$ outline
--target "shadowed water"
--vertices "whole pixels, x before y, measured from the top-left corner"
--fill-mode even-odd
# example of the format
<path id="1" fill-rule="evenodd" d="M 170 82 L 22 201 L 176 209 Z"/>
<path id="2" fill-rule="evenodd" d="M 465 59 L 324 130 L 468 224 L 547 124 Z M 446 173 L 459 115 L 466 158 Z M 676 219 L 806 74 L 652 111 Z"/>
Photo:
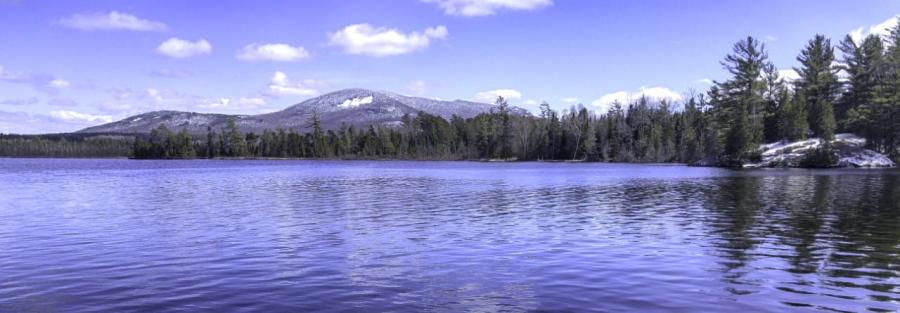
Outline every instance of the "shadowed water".
<path id="1" fill-rule="evenodd" d="M 753 312 L 799 310 L 891 311 L 900 309 L 900 173 L 896 170 L 767 170 L 745 171 L 655 165 L 431 162 L 177 161 L 0 159 L 0 312 L 241 311 L 560 311 L 643 312 L 664 311 Z"/>

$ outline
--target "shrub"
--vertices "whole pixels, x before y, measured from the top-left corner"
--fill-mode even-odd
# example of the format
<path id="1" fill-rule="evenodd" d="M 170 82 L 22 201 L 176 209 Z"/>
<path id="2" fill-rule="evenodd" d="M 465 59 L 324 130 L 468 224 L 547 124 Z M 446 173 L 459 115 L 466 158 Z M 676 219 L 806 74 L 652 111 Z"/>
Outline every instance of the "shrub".
<path id="1" fill-rule="evenodd" d="M 839 159 L 838 155 L 830 144 L 825 144 L 815 149 L 812 149 L 806 153 L 805 157 L 800 161 L 799 166 L 805 168 L 828 168 L 837 166 Z"/>

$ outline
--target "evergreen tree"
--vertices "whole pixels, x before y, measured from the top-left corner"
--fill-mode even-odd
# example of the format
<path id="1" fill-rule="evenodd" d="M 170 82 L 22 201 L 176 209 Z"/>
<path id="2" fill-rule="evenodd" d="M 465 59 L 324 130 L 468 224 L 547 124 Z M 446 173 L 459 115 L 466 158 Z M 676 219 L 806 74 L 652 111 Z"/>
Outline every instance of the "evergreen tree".
<path id="1" fill-rule="evenodd" d="M 805 106 L 807 112 L 808 124 L 815 136 L 828 140 L 832 139 L 836 127 L 833 106 L 839 92 L 839 85 L 837 77 L 838 68 L 833 63 L 835 59 L 834 50 L 829 39 L 821 35 L 816 35 L 801 52 L 797 59 L 801 63 L 801 68 L 794 68 L 800 77 L 795 83 L 797 92 L 802 94 L 806 102 L 797 104 Z"/>
<path id="2" fill-rule="evenodd" d="M 311 117 L 311 122 L 313 130 L 311 134 L 313 143 L 313 156 L 317 158 L 323 158 L 328 155 L 327 150 L 326 144 L 326 140 L 323 128 L 322 128 L 320 119 L 318 115 L 314 113 Z"/>
<path id="3" fill-rule="evenodd" d="M 807 122 L 806 106 L 802 104 L 806 102 L 802 94 L 792 95 L 786 87 L 783 87 L 778 96 L 779 106 L 778 121 L 778 125 L 779 138 L 793 141 L 805 139 L 809 129 Z"/>
<path id="4" fill-rule="evenodd" d="M 512 132 L 509 113 L 508 104 L 505 98 L 499 95 L 495 102 L 498 111 L 495 118 L 499 123 L 499 132 L 496 139 L 500 144 L 499 154 L 498 156 L 502 159 L 510 158 L 512 153 Z"/>
<path id="5" fill-rule="evenodd" d="M 226 131 L 223 133 L 227 133 L 228 138 L 228 142 L 226 156 L 233 157 L 241 157 L 246 155 L 246 141 L 244 136 L 240 130 L 236 125 L 234 118 L 229 118 L 226 125 Z"/>
<path id="6" fill-rule="evenodd" d="M 209 158 L 214 158 L 215 156 L 216 149 L 215 148 L 215 134 L 211 126 L 207 126 L 206 147 L 206 157 Z"/>
<path id="7" fill-rule="evenodd" d="M 710 93 L 720 135 L 725 142 L 725 149 L 722 156 L 725 162 L 736 164 L 744 161 L 750 156 L 748 152 L 753 151 L 763 140 L 763 96 L 766 89 L 766 82 L 762 74 L 766 67 L 769 66 L 768 57 L 763 44 L 753 37 L 749 37 L 734 44 L 732 53 L 727 55 L 721 64 L 733 77 L 725 82 L 716 82 Z"/>

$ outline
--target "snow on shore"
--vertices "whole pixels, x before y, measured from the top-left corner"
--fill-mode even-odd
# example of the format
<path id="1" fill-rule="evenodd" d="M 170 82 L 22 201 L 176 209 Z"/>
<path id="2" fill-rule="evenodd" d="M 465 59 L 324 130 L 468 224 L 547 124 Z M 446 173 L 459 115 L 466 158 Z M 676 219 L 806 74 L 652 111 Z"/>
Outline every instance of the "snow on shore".
<path id="1" fill-rule="evenodd" d="M 866 140 L 853 134 L 837 134 L 831 144 L 839 159 L 836 167 L 891 167 L 895 164 L 885 155 L 864 148 Z M 812 152 L 823 144 L 824 140 L 816 138 L 793 142 L 781 141 L 760 146 L 762 159 L 760 163 L 745 164 L 744 167 L 797 167 L 801 161 L 806 157 L 807 153 Z"/>

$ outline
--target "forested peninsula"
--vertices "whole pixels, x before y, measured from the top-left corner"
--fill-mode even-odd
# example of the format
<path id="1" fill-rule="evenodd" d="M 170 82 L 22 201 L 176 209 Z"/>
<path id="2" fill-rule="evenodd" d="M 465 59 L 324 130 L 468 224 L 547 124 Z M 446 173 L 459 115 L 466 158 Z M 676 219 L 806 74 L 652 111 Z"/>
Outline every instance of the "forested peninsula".
<path id="1" fill-rule="evenodd" d="M 242 132 L 232 119 L 222 128 L 208 128 L 204 136 L 160 125 L 148 134 L 66 134 L 31 136 L 0 134 L 0 155 L 19 157 L 128 157 L 139 159 L 243 158 L 376 159 L 429 160 L 550 160 L 616 162 L 672 162 L 716 166 L 738 167 L 762 160 L 766 143 L 784 143 L 816 138 L 821 142 L 801 155 L 801 161 L 785 166 L 828 167 L 836 165 L 840 153 L 832 143 L 836 133 L 854 134 L 864 139 L 865 148 L 897 160 L 900 155 L 900 28 L 898 24 L 885 38 L 874 35 L 855 41 L 849 35 L 835 45 L 826 37 L 816 34 L 797 56 L 799 78 L 790 81 L 778 74 L 777 67 L 770 61 L 764 44 L 753 36 L 740 40 L 720 63 L 730 76 L 727 80 L 714 82 L 708 91 L 690 93 L 682 103 L 643 97 L 627 103 L 614 103 L 608 111 L 599 113 L 579 105 L 555 112 L 547 102 L 540 104 L 540 114 L 513 114 L 505 99 L 499 97 L 490 111 L 468 118 L 454 116 L 449 119 L 423 112 L 403 115 L 402 122 L 394 125 L 371 125 L 364 127 L 345 124 L 336 129 L 324 129 L 316 113 L 305 117 L 306 127 L 266 129 L 259 133 Z"/>

